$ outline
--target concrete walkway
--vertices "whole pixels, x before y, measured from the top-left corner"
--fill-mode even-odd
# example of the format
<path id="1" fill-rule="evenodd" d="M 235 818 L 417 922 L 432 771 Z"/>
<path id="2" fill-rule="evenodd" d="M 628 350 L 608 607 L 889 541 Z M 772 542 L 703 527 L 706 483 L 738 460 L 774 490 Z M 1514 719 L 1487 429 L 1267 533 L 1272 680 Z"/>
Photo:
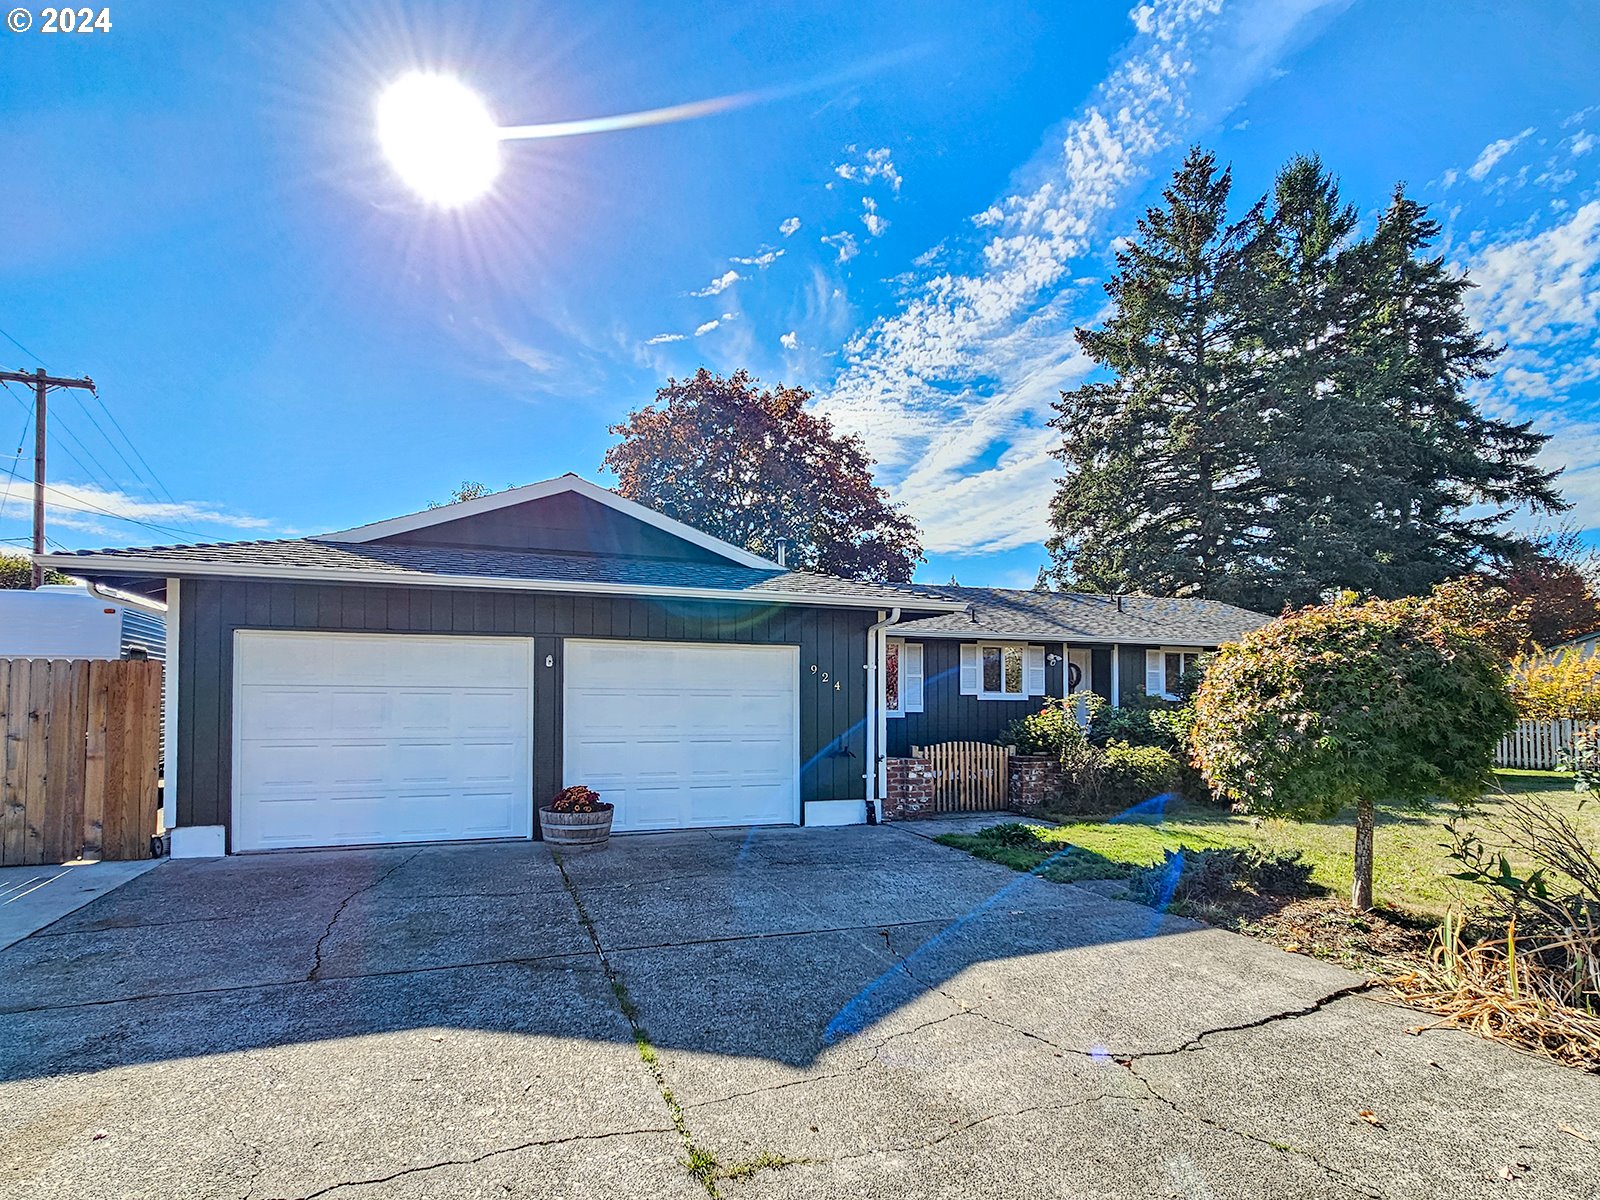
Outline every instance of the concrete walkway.
<path id="1" fill-rule="evenodd" d="M 614 838 L 608 849 L 553 855 L 540 844 L 439 847 L 171 862 L 0 953 L 0 1193 L 8 1197 L 669 1197 L 1335 1197 L 1515 1196 L 1591 1200 L 1600 1194 L 1600 1081 L 1455 1031 L 1412 1032 L 1424 1018 L 1374 1000 L 1354 975 L 1265 944 L 1005 870 L 895 827 L 709 832 Z"/>
<path id="2" fill-rule="evenodd" d="M 80 861 L 57 865 L 0 868 L 0 949 L 17 942 L 160 864 L 161 860 L 150 859 L 131 862 Z"/>

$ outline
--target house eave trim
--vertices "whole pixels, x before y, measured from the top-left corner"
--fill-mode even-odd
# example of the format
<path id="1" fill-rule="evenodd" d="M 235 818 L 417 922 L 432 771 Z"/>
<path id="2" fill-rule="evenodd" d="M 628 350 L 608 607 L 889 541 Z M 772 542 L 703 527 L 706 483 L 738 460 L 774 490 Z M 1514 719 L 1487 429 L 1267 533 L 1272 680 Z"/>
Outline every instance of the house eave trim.
<path id="1" fill-rule="evenodd" d="M 312 537 L 309 541 L 363 543 L 411 532 L 563 493 L 575 493 L 716 554 L 738 564 L 759 569 L 779 569 L 778 564 L 609 491 L 574 474 L 523 486 L 479 498 Z"/>
<path id="2" fill-rule="evenodd" d="M 440 575 L 391 571 L 326 570 L 264 565 L 203 564 L 173 560 L 113 556 L 40 555 L 39 562 L 71 574 L 88 570 L 123 575 L 269 580 L 292 582 L 433 587 L 478 590 L 518 591 L 691 599 L 757 604 L 783 604 L 874 609 L 882 608 L 890 600 L 828 593 L 731 590 L 566 580 L 539 580 L 496 577 Z M 906 608 L 951 609 L 950 602 L 907 597 L 898 601 Z"/>

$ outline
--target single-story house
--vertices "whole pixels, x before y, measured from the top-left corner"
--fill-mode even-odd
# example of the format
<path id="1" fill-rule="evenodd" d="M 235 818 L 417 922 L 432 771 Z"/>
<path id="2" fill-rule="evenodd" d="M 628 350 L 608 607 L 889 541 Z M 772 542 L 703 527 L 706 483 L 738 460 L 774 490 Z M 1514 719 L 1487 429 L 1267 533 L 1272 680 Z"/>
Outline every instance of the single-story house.
<path id="1" fill-rule="evenodd" d="M 885 793 L 884 759 L 906 740 L 912 695 L 888 694 L 919 647 L 935 673 L 971 643 L 973 704 L 942 710 L 942 681 L 923 672 L 920 722 L 939 721 L 947 738 L 968 706 L 978 717 L 1027 709 L 1015 686 L 1040 695 L 1064 674 L 1049 657 L 1077 653 L 1092 673 L 1117 638 L 1137 647 L 1215 645 L 1222 623 L 1167 638 L 1157 601 L 1120 601 L 1149 611 L 1077 644 L 1076 625 L 993 623 L 1010 602 L 976 599 L 965 590 L 879 585 L 792 570 L 570 475 L 331 534 L 297 539 L 91 551 L 40 556 L 51 568 L 167 604 L 166 808 L 172 854 L 182 856 L 292 848 L 537 836 L 534 810 L 567 784 L 586 783 L 614 803 L 617 832 L 747 824 L 828 824 L 862 820 Z M 1004 719 L 959 729 L 961 738 L 993 737 Z"/>
<path id="2" fill-rule="evenodd" d="M 1270 621 L 1268 616 L 1216 601 L 946 586 L 939 593 L 966 602 L 963 611 L 902 620 L 887 630 L 886 709 L 888 717 L 884 746 L 889 757 L 904 757 L 915 747 L 950 741 L 994 741 L 1015 719 L 1038 710 L 1041 698 L 1094 692 L 1117 706 L 1136 693 L 1170 697 L 1180 678 L 1201 655 Z"/>
<path id="3" fill-rule="evenodd" d="M 42 561 L 73 576 L 166 602 L 168 625 L 165 794 L 171 850 L 179 856 L 287 848 L 537 836 L 534 810 L 567 784 L 585 783 L 616 804 L 617 831 L 765 823 L 798 824 L 866 819 L 883 721 L 867 719 L 882 679 L 870 650 L 889 618 L 959 611 L 964 602 L 909 586 L 882 586 L 784 568 L 569 474 L 559 478 L 340 532 L 298 539 L 91 551 L 42 555 Z"/>

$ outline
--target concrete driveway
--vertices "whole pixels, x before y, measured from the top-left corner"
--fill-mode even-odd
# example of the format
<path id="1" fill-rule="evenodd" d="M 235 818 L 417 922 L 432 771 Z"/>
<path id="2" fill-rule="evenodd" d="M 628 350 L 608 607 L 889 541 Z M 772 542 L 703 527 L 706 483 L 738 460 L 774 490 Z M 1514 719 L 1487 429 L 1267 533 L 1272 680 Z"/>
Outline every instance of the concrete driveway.
<path id="1" fill-rule="evenodd" d="M 0 1193 L 10 1197 L 688 1197 L 1461 1197 L 1600 1197 L 1600 1081 L 1452 1031 L 1411 1032 L 1424 1018 L 1362 995 L 1359 978 L 1267 945 L 1005 870 L 931 843 L 920 828 L 713 831 L 614 839 L 609 849 L 554 856 L 540 844 L 344 851 L 166 863 L 0 953 Z"/>

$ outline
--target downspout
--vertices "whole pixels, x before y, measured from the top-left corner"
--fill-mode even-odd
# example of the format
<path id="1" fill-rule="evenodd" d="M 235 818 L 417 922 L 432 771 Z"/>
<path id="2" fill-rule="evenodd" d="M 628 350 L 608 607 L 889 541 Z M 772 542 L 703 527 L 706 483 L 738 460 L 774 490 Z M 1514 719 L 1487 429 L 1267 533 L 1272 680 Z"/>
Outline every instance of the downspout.
<path id="1" fill-rule="evenodd" d="M 869 820 L 876 820 L 881 814 L 881 801 L 886 790 L 885 767 L 880 749 L 886 739 L 886 637 L 883 631 L 899 622 L 901 610 L 897 605 L 889 613 L 867 628 L 867 648 L 868 652 L 865 732 L 866 750 L 865 794 Z"/>

